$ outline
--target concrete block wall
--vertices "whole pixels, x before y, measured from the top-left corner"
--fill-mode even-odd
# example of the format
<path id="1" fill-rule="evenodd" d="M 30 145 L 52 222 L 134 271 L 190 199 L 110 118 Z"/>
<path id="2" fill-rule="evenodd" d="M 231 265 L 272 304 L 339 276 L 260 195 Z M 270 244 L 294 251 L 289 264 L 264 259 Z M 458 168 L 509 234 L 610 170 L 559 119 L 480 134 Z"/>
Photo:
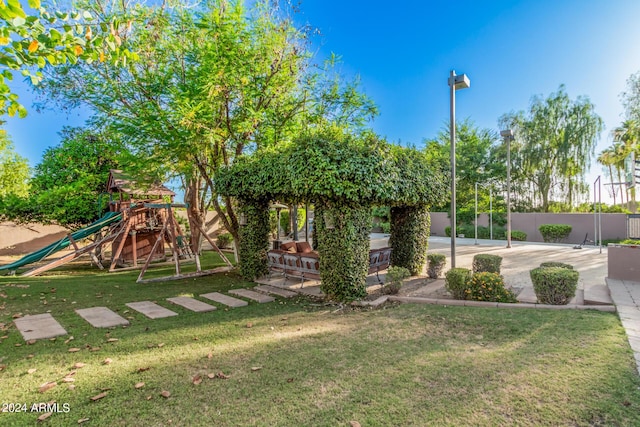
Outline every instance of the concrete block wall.
<path id="1" fill-rule="evenodd" d="M 527 233 L 527 240 L 533 242 L 544 242 L 538 229 L 541 224 L 568 224 L 572 226 L 572 231 L 565 243 L 581 243 L 588 232 L 588 239 L 594 240 L 594 215 L 586 213 L 512 213 L 512 230 L 518 230 Z M 612 239 L 625 239 L 627 235 L 627 215 L 616 213 L 603 213 L 601 219 L 603 240 Z M 450 225 L 450 220 L 446 212 L 432 212 L 431 217 L 431 235 L 438 236 L 445 236 L 445 227 Z M 478 220 L 478 226 L 487 226 L 489 216 L 481 213 Z"/>

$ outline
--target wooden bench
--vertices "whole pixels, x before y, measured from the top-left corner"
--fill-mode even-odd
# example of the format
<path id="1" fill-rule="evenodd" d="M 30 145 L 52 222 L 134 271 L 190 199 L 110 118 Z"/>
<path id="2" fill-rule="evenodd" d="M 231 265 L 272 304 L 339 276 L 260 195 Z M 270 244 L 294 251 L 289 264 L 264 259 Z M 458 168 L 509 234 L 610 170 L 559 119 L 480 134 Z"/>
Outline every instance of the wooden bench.
<path id="1" fill-rule="evenodd" d="M 314 252 L 304 253 L 293 253 L 281 250 L 269 250 L 268 255 L 269 276 L 273 272 L 282 272 L 285 278 L 294 277 L 300 277 L 302 281 L 311 279 L 320 280 L 319 261 L 318 255 Z M 369 263 L 368 274 L 375 273 L 378 280 L 380 282 L 379 272 L 388 268 L 390 264 L 390 259 L 392 248 L 386 248 L 374 249 L 369 252 Z"/>

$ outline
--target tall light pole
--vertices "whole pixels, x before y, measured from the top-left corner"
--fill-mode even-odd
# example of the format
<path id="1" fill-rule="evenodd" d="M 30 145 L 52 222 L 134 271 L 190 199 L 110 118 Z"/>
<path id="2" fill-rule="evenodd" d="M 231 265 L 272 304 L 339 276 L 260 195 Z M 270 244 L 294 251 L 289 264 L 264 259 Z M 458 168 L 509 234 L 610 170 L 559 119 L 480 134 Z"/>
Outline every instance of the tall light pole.
<path id="1" fill-rule="evenodd" d="M 455 130 L 455 91 L 459 89 L 470 88 L 470 82 L 466 74 L 456 75 L 455 71 L 451 70 L 448 82 L 450 89 L 450 128 L 451 150 L 450 158 L 451 166 L 451 268 L 456 268 L 456 262 L 455 254 L 456 244 L 456 176 L 456 165 L 455 154 L 456 150 L 455 145 L 456 141 Z"/>
<path id="2" fill-rule="evenodd" d="M 507 248 L 511 248 L 511 211 L 510 196 L 511 190 L 510 183 L 511 185 L 510 178 L 511 167 L 510 154 L 510 143 L 514 138 L 513 131 L 509 129 L 500 132 L 500 135 L 504 138 L 507 148 L 507 180 L 506 184 L 507 188 L 507 198 L 506 202 L 507 212 L 507 230 L 506 234 L 507 242 Z"/>

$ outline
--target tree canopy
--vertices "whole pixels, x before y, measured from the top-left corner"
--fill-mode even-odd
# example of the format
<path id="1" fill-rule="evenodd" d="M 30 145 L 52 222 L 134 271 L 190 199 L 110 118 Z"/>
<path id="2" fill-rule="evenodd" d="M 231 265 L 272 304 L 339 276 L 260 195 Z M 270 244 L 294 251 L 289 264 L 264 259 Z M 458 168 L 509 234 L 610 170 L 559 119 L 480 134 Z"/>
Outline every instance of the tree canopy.
<path id="1" fill-rule="evenodd" d="M 489 210 L 489 187 L 502 188 L 506 175 L 506 158 L 504 149 L 495 130 L 479 128 L 472 120 L 466 119 L 456 123 L 456 157 L 457 199 L 460 212 L 458 218 L 461 222 L 473 220 L 473 212 L 466 207 L 473 207 L 475 195 L 475 183 L 479 183 L 479 205 L 481 210 Z M 438 134 L 435 138 L 427 141 L 424 150 L 426 156 L 441 165 L 440 167 L 445 170 L 450 170 L 450 139 L 449 126 L 447 125 Z M 446 199 L 437 209 L 450 210 L 450 199 Z"/>
<path id="2" fill-rule="evenodd" d="M 273 200 L 301 202 L 337 202 L 366 205 L 411 206 L 431 205 L 441 203 L 447 194 L 447 177 L 437 164 L 428 160 L 424 153 L 417 150 L 390 144 L 370 133 L 355 135 L 334 127 L 306 133 L 291 142 L 259 150 L 252 155 L 238 159 L 231 167 L 220 169 L 216 177 L 217 191 L 221 194 L 232 196 L 247 200 Z"/>
<path id="3" fill-rule="evenodd" d="M 19 196 L 26 196 L 28 189 L 29 167 L 27 159 L 15 152 L 13 144 L 5 130 L 0 130 L 0 198 L 12 194 Z"/>
<path id="4" fill-rule="evenodd" d="M 64 128 L 61 134 L 61 142 L 58 146 L 47 149 L 43 155 L 41 162 L 34 168 L 34 174 L 30 181 L 30 190 L 28 195 L 24 197 L 9 196 L 4 199 L 5 203 L 0 209 L 0 213 L 4 218 L 22 222 L 56 223 L 67 227 L 78 227 L 94 221 L 101 215 L 108 201 L 108 197 L 101 198 L 101 193 L 105 192 L 109 170 L 118 167 L 122 151 L 120 144 L 104 135 L 81 128 Z"/>
<path id="5" fill-rule="evenodd" d="M 93 125 L 117 131 L 135 155 L 128 169 L 170 174 L 182 178 L 192 219 L 203 221 L 205 209 L 210 205 L 214 207 L 226 228 L 237 238 L 238 225 L 234 201 L 216 194 L 213 175 L 221 166 L 230 164 L 243 155 L 290 139 L 305 127 L 324 126 L 328 121 L 358 130 L 376 111 L 374 104 L 357 90 L 357 82 L 344 83 L 331 69 L 331 62 L 324 69 L 313 65 L 309 44 L 310 30 L 306 27 L 296 27 L 285 11 L 268 1 L 253 2 L 249 9 L 240 1 L 218 0 L 187 7 L 177 3 L 163 3 L 161 7 L 137 5 L 136 22 L 122 42 L 125 47 L 137 53 L 140 59 L 124 68 L 97 62 L 53 69 L 42 88 L 46 97 L 55 96 L 67 105 L 86 104 L 94 110 Z M 109 9 L 97 0 L 87 0 L 87 7 L 102 21 L 108 21 L 120 15 L 128 15 L 133 3 L 112 2 Z"/>
<path id="6" fill-rule="evenodd" d="M 554 198 L 566 201 L 568 206 L 572 206 L 578 195 L 587 192 L 584 176 L 592 160 L 597 139 L 603 128 L 603 121 L 594 111 L 594 107 L 587 97 L 579 97 L 575 100 L 571 100 L 565 91 L 564 86 L 560 86 L 559 90 L 545 98 L 538 96 L 533 98 L 528 112 L 509 113 L 500 118 L 500 123 L 503 128 L 511 128 L 515 133 L 515 142 L 513 146 L 513 169 L 520 170 L 522 178 L 531 184 L 536 198 L 542 211 L 547 212 Z"/>
<path id="7" fill-rule="evenodd" d="M 65 12 L 57 9 L 53 4 L 50 11 L 42 6 L 40 0 L 28 0 L 28 5 L 32 10 L 26 12 L 19 0 L 0 1 L 0 117 L 6 114 L 13 117 L 16 113 L 21 117 L 26 116 L 27 110 L 19 103 L 17 94 L 12 91 L 8 82 L 13 80 L 15 72 L 19 72 L 24 76 L 29 78 L 32 84 L 38 84 L 42 78 L 41 70 L 49 66 L 85 61 L 89 63 L 96 61 L 101 62 L 110 61 L 114 64 L 126 62 L 127 58 L 135 58 L 135 54 L 120 48 L 121 38 L 118 32 L 122 31 L 121 26 L 127 27 L 127 20 L 96 21 L 89 11 L 79 11 Z"/>

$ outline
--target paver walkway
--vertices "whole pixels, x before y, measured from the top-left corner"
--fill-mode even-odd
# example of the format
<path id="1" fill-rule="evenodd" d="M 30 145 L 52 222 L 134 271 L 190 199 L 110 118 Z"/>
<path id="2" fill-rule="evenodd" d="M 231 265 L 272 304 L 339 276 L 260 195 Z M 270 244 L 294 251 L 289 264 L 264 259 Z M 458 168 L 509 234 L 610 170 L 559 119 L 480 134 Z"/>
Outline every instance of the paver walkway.
<path id="1" fill-rule="evenodd" d="M 29 315 L 14 320 L 15 325 L 26 341 L 51 338 L 67 334 L 66 330 L 48 313 L 36 315 Z M 75 312 L 94 327 L 99 328 L 106 328 L 124 325 L 129 325 L 129 321 L 107 307 L 93 307 L 84 309 L 76 309 Z M 274 295 L 288 298 L 297 294 L 293 292 L 270 286 L 259 286 L 255 288 L 261 292 L 252 291 L 247 289 L 239 289 L 228 291 L 236 295 L 262 303 L 275 301 Z M 179 315 L 177 313 L 150 301 L 138 301 L 124 304 L 128 307 L 139 312 L 152 319 L 164 318 Z M 198 313 L 214 311 L 217 307 L 190 297 L 173 297 L 166 300 Z M 208 299 L 230 307 L 241 307 L 249 305 L 247 301 L 217 292 L 200 295 Z"/>
<path id="2" fill-rule="evenodd" d="M 25 341 L 53 338 L 59 336 L 67 334 L 66 330 L 48 313 L 36 315 L 28 315 L 14 320 L 15 325 L 22 335 Z"/>
<path id="3" fill-rule="evenodd" d="M 613 300 L 616 306 L 622 324 L 626 331 L 629 343 L 633 351 L 637 369 L 640 374 L 640 282 L 635 282 L 619 280 L 607 278 L 606 280 Z"/>
<path id="4" fill-rule="evenodd" d="M 106 307 L 91 307 L 93 308 L 79 309 L 75 310 L 78 315 L 79 315 L 93 326 L 99 328 L 107 328 L 115 326 L 128 325 L 129 321 L 122 317 L 118 314 Z"/>

